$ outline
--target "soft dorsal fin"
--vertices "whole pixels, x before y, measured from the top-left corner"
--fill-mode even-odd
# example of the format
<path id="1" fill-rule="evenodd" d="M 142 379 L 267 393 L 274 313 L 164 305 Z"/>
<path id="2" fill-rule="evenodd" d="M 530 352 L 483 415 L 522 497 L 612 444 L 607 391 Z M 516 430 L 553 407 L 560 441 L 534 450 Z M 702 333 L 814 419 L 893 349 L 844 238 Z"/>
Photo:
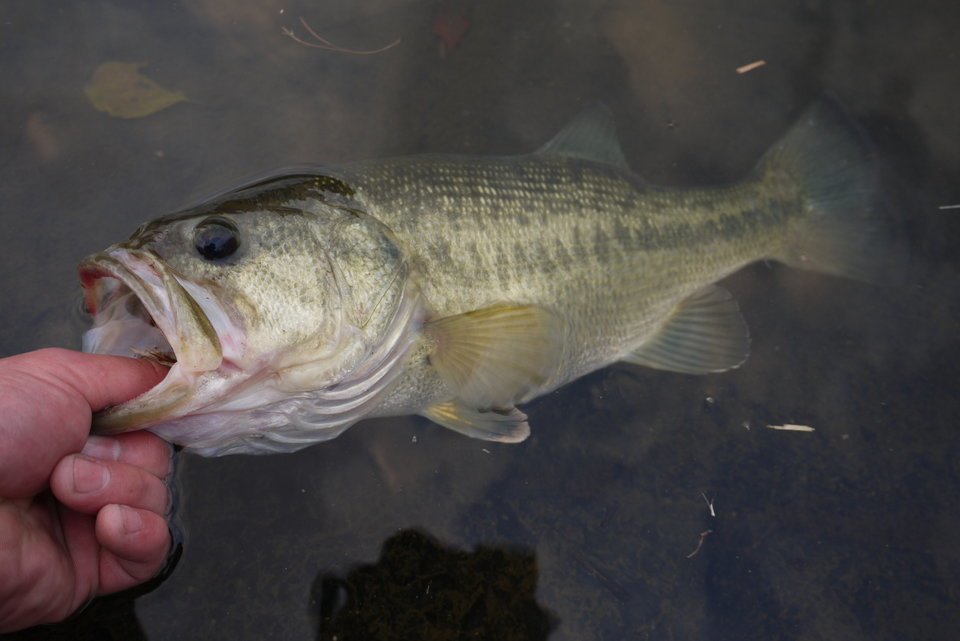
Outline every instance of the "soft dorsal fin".
<path id="1" fill-rule="evenodd" d="M 428 406 L 421 414 L 439 425 L 473 438 L 504 443 L 517 443 L 526 439 L 531 434 L 526 415 L 514 407 L 503 409 L 482 411 L 467 406 L 457 399 Z"/>
<path id="2" fill-rule="evenodd" d="M 750 343 L 749 332 L 735 300 L 728 291 L 718 286 L 710 285 L 694 294 L 679 304 L 659 331 L 638 349 L 623 360 L 644 366 L 681 373 L 700 374 L 723 371 L 737 367 L 748 358 Z"/>
<path id="3" fill-rule="evenodd" d="M 548 142 L 535 152 L 542 154 L 555 154 L 579 158 L 613 165 L 625 170 L 629 169 L 618 140 L 612 112 L 603 103 L 597 102 L 582 111 Z"/>
<path id="4" fill-rule="evenodd" d="M 429 357 L 432 365 L 458 398 L 467 406 L 481 410 L 509 407 L 523 399 L 528 393 L 541 387 L 555 373 L 563 345 L 561 321 L 553 314 L 537 306 L 504 304 L 431 321 L 425 328 L 432 345 Z"/>

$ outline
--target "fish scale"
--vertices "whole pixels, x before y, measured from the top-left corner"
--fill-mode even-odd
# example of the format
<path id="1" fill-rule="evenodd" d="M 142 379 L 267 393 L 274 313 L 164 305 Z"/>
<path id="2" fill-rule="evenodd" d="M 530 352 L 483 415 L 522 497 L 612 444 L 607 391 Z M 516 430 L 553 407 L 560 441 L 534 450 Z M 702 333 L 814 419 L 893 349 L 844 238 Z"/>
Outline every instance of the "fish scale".
<path id="1" fill-rule="evenodd" d="M 350 164 L 340 175 L 357 189 L 357 198 L 363 207 L 392 230 L 420 266 L 421 285 L 432 317 L 445 317 L 507 301 L 546 306 L 563 314 L 573 349 L 565 350 L 561 374 L 550 381 L 555 387 L 631 350 L 655 328 L 664 308 L 671 308 L 692 292 L 767 254 L 782 230 L 784 213 L 799 210 L 800 200 L 766 203 L 765 216 L 758 216 L 759 183 L 755 181 L 732 188 L 690 191 L 648 187 L 626 170 L 577 158 L 536 155 L 507 158 L 424 156 Z"/>

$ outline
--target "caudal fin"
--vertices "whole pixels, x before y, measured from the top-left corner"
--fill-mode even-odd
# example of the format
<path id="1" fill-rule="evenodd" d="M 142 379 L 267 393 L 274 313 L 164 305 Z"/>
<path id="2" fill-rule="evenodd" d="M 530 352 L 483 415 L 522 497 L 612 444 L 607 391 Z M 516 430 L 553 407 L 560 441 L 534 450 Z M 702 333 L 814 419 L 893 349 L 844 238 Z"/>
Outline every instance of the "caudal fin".
<path id="1" fill-rule="evenodd" d="M 756 169 L 761 181 L 773 189 L 798 189 L 802 202 L 803 214 L 788 225 L 788 236 L 777 259 L 793 267 L 874 282 L 881 280 L 888 262 L 886 226 L 875 217 L 875 200 L 878 180 L 873 151 L 866 137 L 838 103 L 830 98 L 824 98 L 804 113 L 788 132 L 763 158 Z"/>

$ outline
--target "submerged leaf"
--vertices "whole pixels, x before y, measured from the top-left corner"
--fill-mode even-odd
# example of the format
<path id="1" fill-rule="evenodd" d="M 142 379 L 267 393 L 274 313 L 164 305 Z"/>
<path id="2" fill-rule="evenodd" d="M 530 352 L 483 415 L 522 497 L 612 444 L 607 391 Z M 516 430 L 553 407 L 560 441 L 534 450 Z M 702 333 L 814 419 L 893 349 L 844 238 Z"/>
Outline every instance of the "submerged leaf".
<path id="1" fill-rule="evenodd" d="M 186 99 L 183 94 L 167 90 L 148 78 L 139 73 L 138 69 L 147 63 L 104 62 L 95 70 L 91 81 L 84 89 L 86 95 L 96 109 L 113 117 L 124 118 L 139 118 L 153 114 Z"/>

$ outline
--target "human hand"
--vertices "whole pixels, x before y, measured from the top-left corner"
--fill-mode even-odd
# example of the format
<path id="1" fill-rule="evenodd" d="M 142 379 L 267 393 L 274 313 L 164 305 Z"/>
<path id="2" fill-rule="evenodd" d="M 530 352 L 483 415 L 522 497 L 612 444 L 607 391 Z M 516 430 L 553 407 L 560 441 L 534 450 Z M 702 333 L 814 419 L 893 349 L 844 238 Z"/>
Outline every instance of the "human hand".
<path id="1" fill-rule="evenodd" d="M 60 349 L 45 349 L 0 360 L 0 633 L 64 619 L 93 597 L 123 590 L 148 580 L 162 568 L 172 542 L 165 518 L 171 496 L 163 479 L 170 473 L 172 450 L 165 442 L 148 432 L 135 432 L 112 438 L 89 435 L 92 412 L 127 400 L 158 384 L 167 370 L 153 361 L 89 354 Z"/>

